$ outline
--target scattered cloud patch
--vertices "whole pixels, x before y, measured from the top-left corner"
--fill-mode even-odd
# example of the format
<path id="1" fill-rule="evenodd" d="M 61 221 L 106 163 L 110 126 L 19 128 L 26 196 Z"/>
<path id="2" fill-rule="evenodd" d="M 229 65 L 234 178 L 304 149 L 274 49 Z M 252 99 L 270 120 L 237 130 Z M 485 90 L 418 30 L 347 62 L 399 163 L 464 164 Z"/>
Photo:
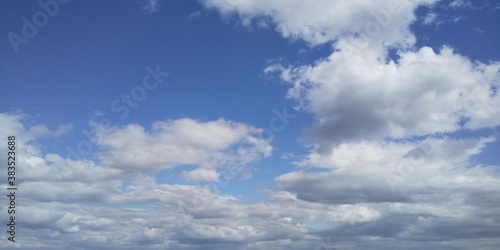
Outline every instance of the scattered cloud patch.
<path id="1" fill-rule="evenodd" d="M 430 25 L 436 22 L 437 15 L 435 13 L 429 12 L 424 18 L 422 22 L 425 25 Z"/>
<path id="2" fill-rule="evenodd" d="M 151 14 L 155 13 L 159 11 L 161 7 L 161 1 L 163 0 L 145 0 L 145 1 L 142 6 L 142 9 L 150 14 Z"/>

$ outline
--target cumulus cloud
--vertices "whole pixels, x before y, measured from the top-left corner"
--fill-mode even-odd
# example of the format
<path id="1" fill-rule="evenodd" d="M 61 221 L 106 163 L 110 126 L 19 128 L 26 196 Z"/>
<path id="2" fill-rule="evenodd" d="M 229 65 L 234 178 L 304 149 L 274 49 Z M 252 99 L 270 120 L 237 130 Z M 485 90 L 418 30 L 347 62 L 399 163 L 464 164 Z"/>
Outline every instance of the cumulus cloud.
<path id="1" fill-rule="evenodd" d="M 68 124 L 61 124 L 57 129 L 53 130 L 48 127 L 44 124 L 34 124 L 26 125 L 31 116 L 21 113 L 0 113 L 0 119 L 4 124 L 4 125 L 7 130 L 3 131 L 2 135 L 6 137 L 9 136 L 8 131 L 12 131 L 12 133 L 19 131 L 23 131 L 24 133 L 18 137 L 24 142 L 32 141 L 33 139 L 42 137 L 47 138 L 56 138 L 68 133 L 72 131 L 74 125 Z"/>
<path id="2" fill-rule="evenodd" d="M 196 165 L 204 169 L 183 173 L 186 178 L 193 180 L 212 180 L 217 179 L 216 169 L 230 165 L 244 165 L 258 160 L 271 154 L 272 148 L 269 143 L 269 138 L 262 138 L 262 130 L 244 124 L 221 119 L 216 121 L 202 122 L 191 119 L 185 118 L 184 119 L 155 122 L 149 131 L 140 125 L 133 124 L 122 127 L 103 128 L 93 124 L 95 135 L 95 143 L 105 150 L 99 154 L 104 164 L 112 166 L 116 168 L 139 172 L 173 168 L 179 165 Z"/>
<path id="3" fill-rule="evenodd" d="M 267 22 L 274 26 L 279 33 L 285 38 L 300 39 L 305 41 L 312 45 L 316 45 L 334 41 L 343 37 L 356 35 L 367 34 L 378 41 L 387 44 L 397 45 L 402 44 L 413 44 L 415 39 L 407 27 L 415 20 L 414 11 L 419 5 L 432 5 L 437 0 L 395 1 L 391 0 L 375 1 L 355 1 L 343 0 L 339 1 L 319 0 L 306 2 L 298 0 L 284 1 L 274 0 L 270 1 L 258 0 L 239 1 L 223 0 L 200 0 L 205 7 L 215 9 L 225 18 L 235 14 L 243 25 L 251 25 L 255 22 Z"/>
<path id="4" fill-rule="evenodd" d="M 334 148 L 327 154 L 313 153 L 305 160 L 296 164 L 306 167 L 316 167 L 320 166 L 329 171 L 312 173 L 302 171 L 287 173 L 276 178 L 276 182 L 281 188 L 296 194 L 297 198 L 313 202 L 337 204 L 376 203 L 385 202 L 416 202 L 420 194 L 425 193 L 430 189 L 438 189 L 452 191 L 461 186 L 465 188 L 489 190 L 491 185 L 495 186 L 500 183 L 491 176 L 498 177 L 491 166 L 472 165 L 469 159 L 493 141 L 492 137 L 480 139 L 455 140 L 449 139 L 427 139 L 421 142 L 390 142 L 366 141 L 355 143 L 346 143 Z"/>
<path id="5" fill-rule="evenodd" d="M 343 44 L 339 44 L 340 51 L 334 52 L 327 58 L 313 65 L 286 68 L 282 74 L 284 80 L 289 79 L 293 86 L 288 93 L 290 97 L 300 101 L 307 110 L 315 114 L 317 123 L 310 129 L 310 133 L 318 144 L 326 147 L 347 141 L 363 138 L 401 138 L 456 131 L 462 128 L 476 129 L 500 125 L 498 106 L 500 99 L 495 90 L 500 84 L 500 63 L 485 64 L 478 62 L 471 62 L 468 58 L 454 53 L 452 49 L 445 46 L 437 53 L 427 46 L 415 51 L 400 51 L 398 61 L 385 61 L 386 54 L 380 54 L 379 49 L 368 47 L 361 53 L 351 53 L 347 50 L 343 51 Z"/>

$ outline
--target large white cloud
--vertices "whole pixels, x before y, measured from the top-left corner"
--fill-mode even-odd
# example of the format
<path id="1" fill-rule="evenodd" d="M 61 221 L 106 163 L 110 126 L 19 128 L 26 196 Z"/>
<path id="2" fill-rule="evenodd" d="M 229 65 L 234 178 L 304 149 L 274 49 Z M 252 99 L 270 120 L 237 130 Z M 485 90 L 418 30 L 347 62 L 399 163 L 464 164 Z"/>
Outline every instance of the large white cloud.
<path id="1" fill-rule="evenodd" d="M 336 1 L 324 0 L 305 1 L 297 0 L 282 1 L 278 0 L 199 0 L 206 8 L 213 8 L 217 10 L 225 17 L 237 15 L 243 25 L 250 25 L 255 22 L 257 26 L 274 26 L 281 35 L 287 38 L 303 40 L 313 45 L 321 44 L 334 41 L 345 36 L 358 35 L 366 39 L 382 42 L 389 45 L 410 45 L 415 42 L 415 38 L 408 28 L 411 23 L 415 20 L 414 11 L 417 7 L 423 4 L 432 4 L 438 0 L 380 0 L 376 1 L 366 0 L 359 1 L 341 0 Z"/>
<path id="2" fill-rule="evenodd" d="M 94 124 L 95 136 L 95 143 L 105 150 L 99 154 L 104 164 L 115 168 L 124 169 L 140 172 L 145 171 L 149 172 L 162 169 L 169 169 L 181 165 L 196 165 L 204 169 L 191 172 L 185 172 L 183 176 L 195 181 L 208 181 L 217 179 L 216 169 L 233 165 L 244 165 L 258 160 L 271 154 L 272 148 L 269 143 L 269 138 L 262 138 L 262 130 L 240 123 L 220 119 L 215 121 L 203 122 L 185 118 L 181 119 L 154 123 L 149 131 L 139 125 L 133 124 L 122 127 L 101 128 Z"/>
<path id="3" fill-rule="evenodd" d="M 337 145 L 343 141 L 372 138 L 403 138 L 443 132 L 455 132 L 463 127 L 473 129 L 496 126 L 500 124 L 500 98 L 495 89 L 500 85 L 500 63 L 485 64 L 471 61 L 467 58 L 457 54 L 449 47 L 444 47 L 437 53 L 427 46 L 416 51 L 408 50 L 399 53 L 400 59 L 396 61 L 385 61 L 386 55 L 377 48 L 368 47 L 361 53 L 351 53 L 346 56 L 341 43 L 338 51 L 333 53 L 327 58 L 313 65 L 286 68 L 281 68 L 281 73 L 284 80 L 289 80 L 293 85 L 289 92 L 289 96 L 298 100 L 311 112 L 316 115 L 316 123 L 309 131 L 320 146 Z M 278 65 L 272 65 L 267 71 L 280 69 Z"/>
<path id="4" fill-rule="evenodd" d="M 304 167 L 321 167 L 329 170 L 325 172 L 316 172 L 311 173 L 302 171 L 287 173 L 276 178 L 277 184 L 282 188 L 296 194 L 298 198 L 313 202 L 336 204 L 378 203 L 383 202 L 418 202 L 419 196 L 428 189 L 441 189 L 443 193 L 438 195 L 446 195 L 461 186 L 466 195 L 470 195 L 474 190 L 486 192 L 495 186 L 500 185 L 499 177 L 492 166 L 473 165 L 470 161 L 471 157 L 477 154 L 494 139 L 488 138 L 478 139 L 457 140 L 447 139 L 427 139 L 421 142 L 390 142 L 366 141 L 355 143 L 346 143 L 334 148 L 328 153 L 312 153 L 306 160 L 296 163 Z M 430 195 L 422 198 L 430 199 Z"/>

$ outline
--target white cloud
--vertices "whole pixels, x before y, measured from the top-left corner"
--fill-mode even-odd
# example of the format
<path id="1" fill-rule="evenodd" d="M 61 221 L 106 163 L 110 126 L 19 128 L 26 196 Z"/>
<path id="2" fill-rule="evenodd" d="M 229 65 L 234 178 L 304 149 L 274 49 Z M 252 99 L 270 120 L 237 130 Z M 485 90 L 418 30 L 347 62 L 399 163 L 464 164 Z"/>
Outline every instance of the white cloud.
<path id="1" fill-rule="evenodd" d="M 195 182 L 217 182 L 219 178 L 219 174 L 214 170 L 200 169 L 195 169 L 197 170 L 187 171 L 183 171 L 183 174 L 182 172 L 183 177 L 189 180 L 191 180 Z"/>
<path id="2" fill-rule="evenodd" d="M 185 118 L 177 120 L 162 122 L 155 122 L 149 132 L 140 125 L 133 124 L 120 128 L 116 127 L 104 128 L 92 125 L 95 131 L 95 143 L 106 150 L 99 154 L 104 164 L 121 169 L 141 172 L 172 168 L 179 165 L 194 164 L 206 170 L 212 170 L 230 165 L 238 165 L 251 163 L 270 155 L 272 150 L 268 140 L 262 138 L 262 130 L 240 123 L 222 120 L 203 122 Z M 199 179 L 201 171 L 184 175 L 191 179 Z M 204 180 L 209 176 L 213 180 L 214 175 L 205 175 L 210 171 L 204 171 Z"/>
<path id="3" fill-rule="evenodd" d="M 329 172 L 309 173 L 303 171 L 288 173 L 276 178 L 277 184 L 285 190 L 296 193 L 298 198 L 312 201 L 339 204 L 355 204 L 361 202 L 376 202 L 391 201 L 406 202 L 411 200 L 409 196 L 396 191 L 404 190 L 409 192 L 427 188 L 450 188 L 455 185 L 459 186 L 475 183 L 485 188 L 494 181 L 490 175 L 497 176 L 490 167 L 470 165 L 469 159 L 474 155 L 479 153 L 489 143 L 493 142 L 493 138 L 459 140 L 445 139 L 429 139 L 419 142 L 392 142 L 364 141 L 357 143 L 344 143 L 323 154 L 316 152 L 311 153 L 308 158 L 298 164 L 304 167 L 320 167 L 331 170 Z"/>
<path id="4" fill-rule="evenodd" d="M 401 138 L 445 132 L 454 132 L 461 128 L 460 123 L 465 119 L 465 128 L 476 129 L 500 125 L 500 97 L 492 92 L 492 86 L 500 86 L 500 63 L 483 64 L 478 62 L 472 62 L 467 58 L 457 54 L 449 47 L 444 47 L 437 53 L 427 46 L 417 51 L 401 51 L 399 61 L 385 61 L 386 54 L 378 48 L 367 47 L 360 54 L 344 49 L 347 43 L 340 41 L 337 45 L 341 51 L 334 52 L 328 58 L 311 65 L 287 68 L 282 72 L 283 78 L 294 84 L 287 94 L 302 103 L 305 108 L 316 116 L 316 123 L 309 131 L 319 146 L 337 145 L 343 141 L 364 138 Z"/>
<path id="5" fill-rule="evenodd" d="M 142 8 L 150 14 L 157 12 L 161 7 L 160 6 L 161 0 L 146 0 L 142 7 Z"/>
<path id="6" fill-rule="evenodd" d="M 329 212 L 328 216 L 330 221 L 336 224 L 339 223 L 347 223 L 352 224 L 360 222 L 367 222 L 379 219 L 381 217 L 381 213 L 369 207 L 358 205 L 340 205 L 336 211 Z"/>
<path id="7" fill-rule="evenodd" d="M 63 124 L 59 126 L 56 130 L 52 130 L 44 124 L 35 124 L 25 125 L 29 119 L 29 115 L 21 113 L 9 114 L 11 113 L 0 113 L 0 122 L 1 120 L 6 131 L 2 131 L 1 135 L 6 137 L 11 135 L 15 135 L 22 143 L 28 142 L 34 140 L 34 138 L 43 137 L 59 137 L 71 131 L 74 127 L 70 124 Z"/>
<path id="8" fill-rule="evenodd" d="M 343 143 L 336 147 L 332 147 L 329 151 L 321 152 L 313 151 L 303 160 L 295 163 L 302 167 L 320 167 L 333 170 L 338 174 L 355 174 L 370 175 L 378 173 L 383 173 L 389 170 L 396 171 L 399 165 L 410 165 L 430 175 L 434 174 L 444 166 L 450 165 L 455 167 L 462 166 L 466 163 L 470 157 L 481 152 L 488 144 L 496 140 L 492 138 L 470 139 L 453 140 L 451 139 L 440 139 L 426 138 L 425 140 L 416 141 L 385 142 L 377 140 Z"/>
<path id="9" fill-rule="evenodd" d="M 450 3 L 450 6 L 454 8 L 466 8 L 471 7 L 473 6 L 471 2 L 470 1 L 462 0 L 454 0 L 454 1 Z"/>
<path id="10" fill-rule="evenodd" d="M 188 15 L 188 18 L 193 19 L 197 18 L 201 16 L 201 11 L 195 11 L 197 12 L 193 12 Z"/>
<path id="11" fill-rule="evenodd" d="M 283 37 L 287 38 L 304 40 L 313 45 L 334 41 L 339 38 L 359 33 L 372 34 L 370 38 L 389 44 L 413 44 L 415 39 L 407 27 L 416 19 L 413 12 L 420 4 L 431 4 L 438 1 L 434 0 L 397 1 L 393 0 L 371 1 L 351 1 L 347 0 L 335 1 L 324 0 L 308 1 L 292 0 L 288 1 L 272 0 L 246 0 L 242 1 L 226 0 L 200 0 L 208 8 L 213 8 L 217 10 L 224 16 L 230 16 L 236 14 L 243 25 L 250 25 L 253 21 L 262 22 L 270 22 Z"/>
<path id="12" fill-rule="evenodd" d="M 432 24 L 436 21 L 437 15 L 434 13 L 431 12 L 427 14 L 424 18 L 422 23 L 426 25 L 428 25 Z"/>

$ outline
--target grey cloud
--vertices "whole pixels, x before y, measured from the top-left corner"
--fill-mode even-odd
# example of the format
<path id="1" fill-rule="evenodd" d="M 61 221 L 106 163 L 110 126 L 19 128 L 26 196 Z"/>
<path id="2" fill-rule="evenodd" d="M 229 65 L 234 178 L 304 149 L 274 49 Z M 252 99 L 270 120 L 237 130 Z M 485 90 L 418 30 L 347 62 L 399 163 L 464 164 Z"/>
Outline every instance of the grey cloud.
<path id="1" fill-rule="evenodd" d="M 307 201 L 331 204 L 346 204 L 367 203 L 390 202 L 410 202 L 410 198 L 397 192 L 392 192 L 387 185 L 384 185 L 384 179 L 376 179 L 371 180 L 367 178 L 362 178 L 356 176 L 336 175 L 333 173 L 313 173 L 300 175 L 302 173 L 291 173 L 281 176 L 276 179 L 278 186 L 287 191 L 297 194 L 297 198 Z"/>

